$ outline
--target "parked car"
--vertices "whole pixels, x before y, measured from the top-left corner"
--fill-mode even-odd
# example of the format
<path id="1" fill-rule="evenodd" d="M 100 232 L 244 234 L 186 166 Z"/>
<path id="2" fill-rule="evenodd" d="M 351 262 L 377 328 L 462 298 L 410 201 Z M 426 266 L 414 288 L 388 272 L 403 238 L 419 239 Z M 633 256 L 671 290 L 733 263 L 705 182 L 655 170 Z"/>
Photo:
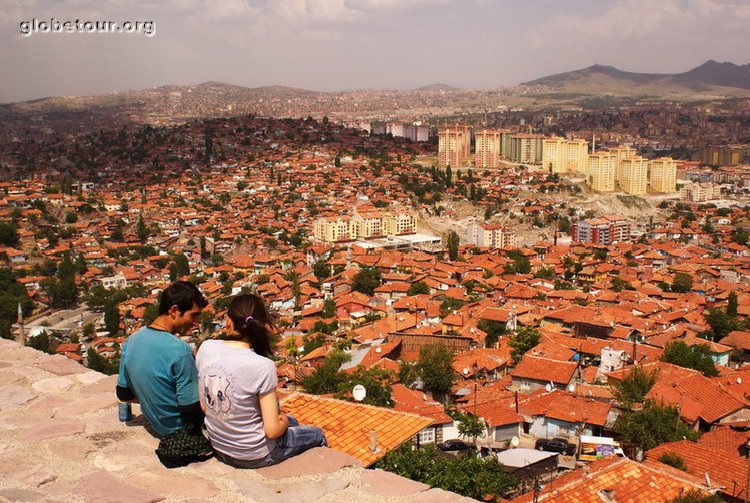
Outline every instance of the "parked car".
<path id="1" fill-rule="evenodd" d="M 550 439 L 538 439 L 535 444 L 535 449 L 542 451 L 556 452 L 561 454 L 574 455 L 577 449 L 575 445 L 568 443 L 565 439 L 559 438 L 554 438 Z"/>
<path id="2" fill-rule="evenodd" d="M 459 439 L 451 439 L 438 444 L 437 447 L 440 450 L 446 452 L 457 452 L 470 451 L 475 450 L 475 446 L 464 441 Z"/>

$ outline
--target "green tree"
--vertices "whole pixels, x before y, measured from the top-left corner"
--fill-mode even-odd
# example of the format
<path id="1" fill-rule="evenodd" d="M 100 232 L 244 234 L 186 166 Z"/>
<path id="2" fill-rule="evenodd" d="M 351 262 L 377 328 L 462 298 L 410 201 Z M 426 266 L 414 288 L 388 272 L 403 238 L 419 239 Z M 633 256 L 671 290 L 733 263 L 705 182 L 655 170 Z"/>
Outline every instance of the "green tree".
<path id="1" fill-rule="evenodd" d="M 628 410 L 622 413 L 615 422 L 614 431 L 619 434 L 623 442 L 636 445 L 645 450 L 649 450 L 663 443 L 686 439 L 694 441 L 698 439 L 700 433 L 689 428 L 680 418 L 678 410 L 674 407 L 658 404 L 648 399 L 641 410 Z"/>
<path id="2" fill-rule="evenodd" d="M 379 270 L 374 267 L 363 267 L 353 278 L 352 290 L 363 293 L 370 296 L 374 295 L 374 290 L 381 285 L 381 280 L 382 276 Z"/>
<path id="3" fill-rule="evenodd" d="M 731 291 L 728 297 L 728 302 L 726 312 L 728 316 L 733 318 L 737 317 L 738 313 L 738 299 L 737 294 L 733 291 Z"/>
<path id="4" fill-rule="evenodd" d="M 46 352 L 44 353 L 55 354 L 51 347 L 51 341 L 46 331 L 42 331 L 42 332 L 35 336 L 28 339 L 27 344 L 30 347 L 39 351 Z"/>
<path id="5" fill-rule="evenodd" d="M 336 394 L 336 398 L 346 399 L 350 398 L 354 386 L 361 385 L 365 387 L 366 391 L 366 395 L 361 403 L 377 406 L 386 407 L 393 407 L 391 382 L 393 378 L 393 373 L 383 369 L 375 368 L 368 369 L 360 365 L 350 374 L 344 374 L 345 378 L 338 386 L 338 390 Z"/>
<path id="6" fill-rule="evenodd" d="M 336 315 L 336 301 L 332 299 L 328 299 L 324 302 L 321 314 L 322 318 L 330 318 Z"/>
<path id="7" fill-rule="evenodd" d="M 447 235 L 446 240 L 446 245 L 447 247 L 449 260 L 454 261 L 458 259 L 458 253 L 460 241 L 460 237 L 454 230 L 450 230 Z"/>
<path id="8" fill-rule="evenodd" d="M 669 501 L 669 503 L 721 503 L 724 501 L 718 494 L 706 494 L 705 492 L 695 489 L 693 489 Z"/>
<path id="9" fill-rule="evenodd" d="M 711 352 L 709 346 L 705 344 L 689 346 L 683 341 L 673 341 L 666 344 L 661 360 L 683 367 L 700 371 L 707 376 L 714 377 L 718 375 L 718 370 L 711 356 Z"/>
<path id="10" fill-rule="evenodd" d="M 446 347 L 438 345 L 422 346 L 417 363 L 417 369 L 427 391 L 431 392 L 437 399 L 442 400 L 451 390 L 455 378 L 452 366 L 453 355 Z"/>
<path id="11" fill-rule="evenodd" d="M 15 273 L 8 268 L 0 268 L 0 337 L 8 339 L 12 339 L 13 337 L 11 329 L 12 325 L 17 319 L 18 307 L 21 306 L 22 313 L 27 314 L 31 311 L 33 304 L 28 295 L 26 288 L 17 281 Z"/>
<path id="12" fill-rule="evenodd" d="M 659 458 L 659 461 L 667 465 L 671 466 L 675 468 L 683 471 L 687 471 L 687 467 L 685 461 L 680 455 L 673 453 L 663 453 Z"/>
<path id="13" fill-rule="evenodd" d="M 348 355 L 340 351 L 333 351 L 325 360 L 322 366 L 310 375 L 301 380 L 301 385 L 308 393 L 317 394 L 328 394 L 338 392 L 339 385 L 346 381 L 346 375 L 338 371 L 339 367 L 351 358 Z"/>
<path id="14" fill-rule="evenodd" d="M 82 336 L 84 339 L 88 339 L 92 338 L 95 334 L 95 325 L 91 322 L 84 324 L 82 332 Z"/>
<path id="15" fill-rule="evenodd" d="M 730 316 L 728 316 L 726 312 L 719 308 L 711 308 L 704 315 L 705 320 L 711 327 L 711 333 L 707 334 L 714 341 L 719 341 L 728 335 L 732 331 L 740 329 L 742 325 L 738 320 Z"/>
<path id="16" fill-rule="evenodd" d="M 651 372 L 647 371 L 640 366 L 636 365 L 631 370 L 625 378 L 618 382 L 614 382 L 612 385 L 613 394 L 617 400 L 625 404 L 640 403 L 644 401 L 645 397 L 654 385 L 657 378 L 657 371 Z"/>
<path id="17" fill-rule="evenodd" d="M 173 256 L 174 272 L 176 276 L 175 279 L 186 276 L 190 276 L 190 270 L 188 258 L 182 253 L 179 253 Z M 170 277 L 172 273 L 172 269 L 170 265 Z"/>
<path id="18" fill-rule="evenodd" d="M 321 281 L 327 279 L 330 275 L 330 269 L 328 263 L 324 260 L 317 260 L 313 266 L 313 272 L 317 279 Z"/>
<path id="19" fill-rule="evenodd" d="M 119 332 L 120 316 L 119 310 L 116 302 L 111 301 L 105 306 L 104 313 L 104 322 L 105 328 L 110 334 L 114 336 Z"/>
<path id="20" fill-rule="evenodd" d="M 158 304 L 148 304 L 144 309 L 143 320 L 144 325 L 150 325 L 158 316 Z"/>
<path id="21" fill-rule="evenodd" d="M 541 334 L 536 328 L 523 326 L 518 329 L 514 335 L 510 336 L 508 343 L 511 348 L 511 357 L 514 365 L 518 364 L 526 352 L 538 344 L 541 338 Z"/>
<path id="22" fill-rule="evenodd" d="M 10 247 L 14 247 L 18 245 L 19 241 L 18 226 L 13 223 L 4 222 L 0 222 L 0 244 Z"/>
<path id="23" fill-rule="evenodd" d="M 731 238 L 734 242 L 739 244 L 743 246 L 747 245 L 750 238 L 750 233 L 746 228 L 736 227 L 731 234 Z"/>
<path id="24" fill-rule="evenodd" d="M 448 457 L 439 455 L 435 447 L 431 445 L 415 450 L 407 443 L 396 449 L 392 451 L 376 464 L 376 467 L 425 484 L 479 500 L 490 502 L 498 502 L 509 494 L 518 484 L 517 480 L 511 475 L 507 473 L 495 457 L 479 458 L 471 456 Z"/>
<path id="25" fill-rule="evenodd" d="M 410 296 L 422 294 L 430 294 L 430 287 L 426 283 L 422 281 L 417 281 L 419 282 L 412 283 L 407 291 L 407 295 Z"/>
<path id="26" fill-rule="evenodd" d="M 138 221 L 136 225 L 136 233 L 141 243 L 145 243 L 149 236 L 149 231 L 145 223 L 142 215 L 140 215 Z"/>
<path id="27" fill-rule="evenodd" d="M 674 292 L 685 293 L 691 291 L 693 286 L 693 277 L 686 273 L 679 272 L 674 275 L 674 279 L 670 289 Z"/>
<path id="28" fill-rule="evenodd" d="M 487 334 L 486 340 L 485 342 L 487 347 L 494 347 L 498 341 L 499 337 L 507 333 L 507 328 L 504 322 L 494 320 L 480 319 L 476 326 Z"/>
<path id="29" fill-rule="evenodd" d="M 477 438 L 485 432 L 485 424 L 482 418 L 468 412 L 455 411 L 451 415 L 454 421 L 458 421 L 457 429 L 460 437 L 471 439 L 471 443 L 475 443 Z"/>

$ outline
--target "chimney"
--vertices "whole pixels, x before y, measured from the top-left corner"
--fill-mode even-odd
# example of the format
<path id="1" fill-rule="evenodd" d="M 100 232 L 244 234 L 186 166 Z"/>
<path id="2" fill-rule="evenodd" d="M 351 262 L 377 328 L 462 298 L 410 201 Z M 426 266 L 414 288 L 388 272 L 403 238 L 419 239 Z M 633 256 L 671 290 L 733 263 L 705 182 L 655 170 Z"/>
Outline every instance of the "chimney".
<path id="1" fill-rule="evenodd" d="M 371 429 L 370 432 L 370 448 L 371 452 L 376 453 L 380 451 L 381 449 L 377 447 L 377 433 L 375 429 Z"/>
<path id="2" fill-rule="evenodd" d="M 617 503 L 615 491 L 614 489 L 603 489 L 598 492 L 598 495 L 604 503 Z"/>

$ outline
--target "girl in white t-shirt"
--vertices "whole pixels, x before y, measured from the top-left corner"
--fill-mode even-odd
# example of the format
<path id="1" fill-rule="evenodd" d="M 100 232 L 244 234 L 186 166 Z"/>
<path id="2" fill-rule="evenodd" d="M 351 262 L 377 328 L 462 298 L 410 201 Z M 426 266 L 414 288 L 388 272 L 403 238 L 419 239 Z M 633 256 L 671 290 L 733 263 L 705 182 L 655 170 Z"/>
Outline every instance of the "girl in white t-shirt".
<path id="1" fill-rule="evenodd" d="M 280 413 L 276 394 L 277 380 L 276 367 L 271 358 L 270 334 L 275 322 L 260 298 L 249 293 L 235 296 L 227 311 L 224 333 L 219 338 L 202 342 L 196 358 L 199 376 L 199 393 L 201 405 L 206 414 L 205 422 L 209 438 L 218 459 L 230 465 L 242 468 L 255 468 L 272 465 L 314 447 L 328 445 L 322 429 L 312 426 L 301 426 L 293 417 Z"/>

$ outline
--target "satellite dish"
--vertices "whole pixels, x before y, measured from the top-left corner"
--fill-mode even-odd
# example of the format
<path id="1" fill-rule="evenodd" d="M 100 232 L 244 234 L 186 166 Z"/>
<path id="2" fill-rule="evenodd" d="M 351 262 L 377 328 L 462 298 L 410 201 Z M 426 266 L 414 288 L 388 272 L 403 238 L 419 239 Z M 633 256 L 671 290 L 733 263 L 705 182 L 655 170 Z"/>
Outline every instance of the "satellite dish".
<path id="1" fill-rule="evenodd" d="M 354 387 L 352 393 L 353 397 L 357 402 L 361 402 L 366 396 L 366 389 L 363 385 L 359 384 L 355 386 Z"/>
<path id="2" fill-rule="evenodd" d="M 742 380 L 741 377 L 738 377 L 736 380 L 737 384 L 742 384 Z"/>
<path id="3" fill-rule="evenodd" d="M 462 371 L 463 375 L 469 375 L 470 371 L 471 370 L 467 367 L 464 367 Z"/>
<path id="4" fill-rule="evenodd" d="M 575 383 L 570 383 L 567 388 L 567 390 L 571 393 L 575 392 L 576 388 L 576 387 Z"/>
<path id="5" fill-rule="evenodd" d="M 547 392 L 551 392 L 553 388 L 554 387 L 550 384 L 546 384 L 548 385 L 545 385 L 545 389 Z"/>
<path id="6" fill-rule="evenodd" d="M 514 447 L 518 447 L 520 444 L 520 440 L 517 436 L 513 436 L 511 440 L 511 445 Z"/>

